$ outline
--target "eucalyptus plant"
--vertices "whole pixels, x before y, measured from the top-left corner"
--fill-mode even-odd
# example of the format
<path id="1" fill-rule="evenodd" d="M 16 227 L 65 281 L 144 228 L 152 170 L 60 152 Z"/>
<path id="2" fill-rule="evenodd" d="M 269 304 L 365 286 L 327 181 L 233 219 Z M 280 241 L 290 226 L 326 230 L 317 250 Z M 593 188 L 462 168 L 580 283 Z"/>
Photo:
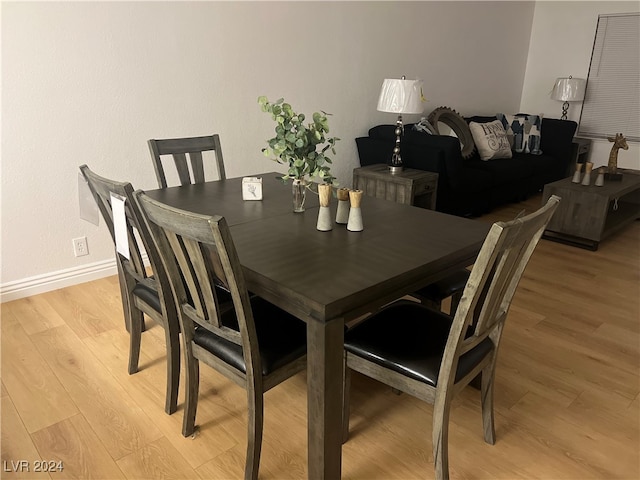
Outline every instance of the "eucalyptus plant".
<path id="1" fill-rule="evenodd" d="M 275 136 L 267 141 L 268 147 L 261 149 L 265 156 L 270 157 L 279 163 L 288 165 L 288 172 L 282 178 L 283 180 L 294 179 L 302 180 L 308 177 L 321 179 L 323 183 L 333 184 L 335 179 L 329 170 L 333 160 L 327 155 L 328 151 L 335 155 L 335 145 L 339 138 L 335 137 L 328 137 L 329 128 L 327 116 L 331 115 L 323 111 L 313 113 L 312 122 L 305 125 L 305 115 L 296 113 L 291 106 L 281 98 L 274 102 L 269 102 L 266 96 L 260 96 L 257 101 L 261 106 L 262 111 L 270 113 L 276 123 Z"/>

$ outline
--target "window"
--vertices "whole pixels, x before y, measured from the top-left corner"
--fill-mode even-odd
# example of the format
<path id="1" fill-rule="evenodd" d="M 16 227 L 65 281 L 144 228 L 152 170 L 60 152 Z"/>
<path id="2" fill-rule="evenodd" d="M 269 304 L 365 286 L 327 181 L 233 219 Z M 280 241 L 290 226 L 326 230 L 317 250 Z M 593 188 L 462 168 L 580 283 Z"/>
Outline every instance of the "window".
<path id="1" fill-rule="evenodd" d="M 640 141 L 640 13 L 599 15 L 596 33 L 588 76 L 586 93 L 580 120 L 579 135 L 598 138 L 606 138 L 622 132 L 628 141 Z"/>

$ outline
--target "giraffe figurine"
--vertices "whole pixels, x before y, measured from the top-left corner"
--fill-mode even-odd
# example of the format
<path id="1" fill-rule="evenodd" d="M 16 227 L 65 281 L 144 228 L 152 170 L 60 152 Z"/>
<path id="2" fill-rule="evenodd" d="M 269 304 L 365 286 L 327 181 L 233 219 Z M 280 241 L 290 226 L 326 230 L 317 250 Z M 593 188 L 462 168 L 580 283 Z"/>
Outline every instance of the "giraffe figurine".
<path id="1" fill-rule="evenodd" d="M 626 139 L 622 133 L 618 133 L 613 137 L 608 137 L 608 141 L 613 143 L 609 158 L 608 165 L 608 177 L 611 179 L 621 179 L 621 174 L 618 174 L 617 170 L 617 166 L 618 152 L 620 148 L 627 150 L 629 149 Z"/>

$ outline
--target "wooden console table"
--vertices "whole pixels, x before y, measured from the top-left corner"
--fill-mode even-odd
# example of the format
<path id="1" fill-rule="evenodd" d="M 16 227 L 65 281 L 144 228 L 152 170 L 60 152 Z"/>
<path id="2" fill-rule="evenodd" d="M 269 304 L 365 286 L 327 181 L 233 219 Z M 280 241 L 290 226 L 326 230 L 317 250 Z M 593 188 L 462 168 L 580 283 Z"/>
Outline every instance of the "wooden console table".
<path id="1" fill-rule="evenodd" d="M 633 221 L 640 218 L 640 171 L 622 170 L 623 176 L 622 181 L 606 181 L 603 187 L 594 186 L 595 174 L 592 178 L 592 184 L 588 186 L 574 183 L 568 178 L 545 185 L 542 198 L 543 205 L 551 195 L 558 195 L 562 199 L 543 236 L 545 238 L 593 250 L 597 250 L 600 241 L 622 228 Z"/>
<path id="2" fill-rule="evenodd" d="M 438 174 L 434 172 L 405 168 L 399 173 L 390 173 L 387 164 L 374 164 L 363 167 L 355 168 L 353 172 L 353 188 L 362 190 L 368 196 L 394 201 L 398 203 L 417 206 L 435 210 L 437 189 Z"/>

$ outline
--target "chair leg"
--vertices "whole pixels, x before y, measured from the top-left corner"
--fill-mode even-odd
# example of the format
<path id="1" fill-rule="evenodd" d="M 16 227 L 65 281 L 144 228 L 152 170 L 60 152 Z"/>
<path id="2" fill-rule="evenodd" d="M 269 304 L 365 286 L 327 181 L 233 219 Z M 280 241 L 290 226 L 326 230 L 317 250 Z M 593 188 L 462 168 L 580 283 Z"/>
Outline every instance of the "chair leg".
<path id="1" fill-rule="evenodd" d="M 343 393 L 343 405 L 342 424 L 343 430 L 342 439 L 342 443 L 344 443 L 348 440 L 349 432 L 350 401 L 351 375 L 351 369 L 346 366 L 346 352 L 345 354 L 344 368 Z"/>
<path id="2" fill-rule="evenodd" d="M 450 399 L 445 399 L 442 405 L 437 402 L 434 406 L 432 435 L 435 475 L 436 480 L 449 480 L 448 453 L 448 434 L 450 403 Z"/>
<path id="3" fill-rule="evenodd" d="M 179 385 L 180 371 L 180 357 L 179 332 L 174 332 L 172 328 L 165 324 L 165 341 L 167 348 L 167 374 L 166 389 L 165 412 L 170 415 L 177 410 L 177 402 Z"/>
<path id="4" fill-rule="evenodd" d="M 193 434 L 195 430 L 195 419 L 196 415 L 199 391 L 199 363 L 198 359 L 192 356 L 190 347 L 185 354 L 186 371 L 185 388 L 185 404 L 183 422 L 183 436 L 187 437 Z"/>
<path id="5" fill-rule="evenodd" d="M 258 390 L 252 385 L 247 385 L 248 409 L 248 423 L 247 450 L 244 480 L 257 480 L 258 476 L 263 432 L 263 392 Z"/>
<path id="6" fill-rule="evenodd" d="M 494 374 L 493 365 L 494 367 L 495 357 L 493 362 L 483 370 L 481 377 L 482 378 L 481 387 L 482 415 L 483 419 L 484 441 L 492 445 L 495 444 L 494 408 L 493 407 Z"/>
<path id="7" fill-rule="evenodd" d="M 131 305 L 127 306 L 128 312 L 125 316 L 129 325 L 130 342 L 129 355 L 128 373 L 133 374 L 137 372 L 138 368 L 141 342 L 142 326 L 144 322 L 144 316 L 143 312 Z"/>

